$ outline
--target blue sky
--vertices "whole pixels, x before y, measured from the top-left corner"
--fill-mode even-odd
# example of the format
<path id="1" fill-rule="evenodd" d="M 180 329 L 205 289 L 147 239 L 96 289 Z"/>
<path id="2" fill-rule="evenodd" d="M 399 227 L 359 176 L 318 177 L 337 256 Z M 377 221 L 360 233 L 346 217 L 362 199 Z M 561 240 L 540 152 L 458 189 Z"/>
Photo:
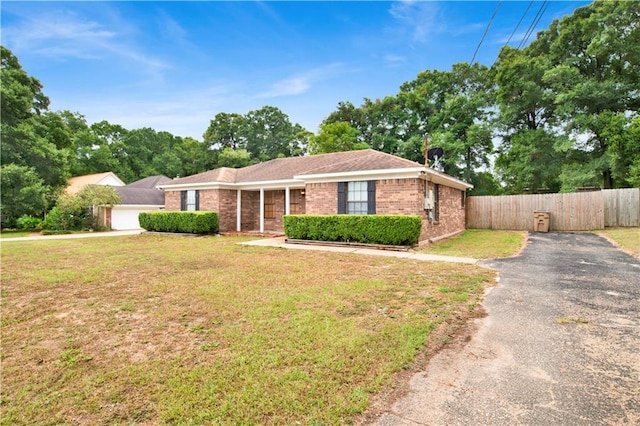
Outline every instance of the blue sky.
<path id="1" fill-rule="evenodd" d="M 16 2 L 2 1 L 1 43 L 12 50 L 28 73 L 42 82 L 52 110 L 69 110 L 83 114 L 89 123 L 105 120 L 129 129 L 148 127 L 201 140 L 210 120 L 220 112 L 245 114 L 266 105 L 277 106 L 292 120 L 315 133 L 321 121 L 334 110 L 340 101 L 349 101 L 359 106 L 364 98 L 374 99 L 397 94 L 402 83 L 415 79 L 419 72 L 426 69 L 450 69 L 453 63 L 470 61 L 498 2 L 373 1 L 285 2 L 260 1 L 212 2 Z M 503 1 L 476 58 L 476 62 L 491 65 L 528 7 L 530 1 Z M 551 1 L 535 31 L 546 29 L 552 20 L 572 13 L 577 8 L 590 2 Z M 510 44 L 518 46 L 542 3 L 534 2 Z"/>

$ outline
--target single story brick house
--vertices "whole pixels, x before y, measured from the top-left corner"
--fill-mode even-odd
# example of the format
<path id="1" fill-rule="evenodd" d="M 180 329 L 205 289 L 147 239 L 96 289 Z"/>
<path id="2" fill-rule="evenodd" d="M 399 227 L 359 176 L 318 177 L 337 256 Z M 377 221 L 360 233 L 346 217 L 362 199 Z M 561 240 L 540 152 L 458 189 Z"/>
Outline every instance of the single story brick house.
<path id="1" fill-rule="evenodd" d="M 471 185 L 418 163 L 374 150 L 369 149 L 299 157 L 280 158 L 238 169 L 224 167 L 163 183 L 156 187 L 164 191 L 166 211 L 193 210 L 218 211 L 220 232 L 283 232 L 283 214 L 396 214 L 421 215 L 424 220 L 420 242 L 426 242 L 454 235 L 465 229 L 465 209 L 466 191 Z"/>

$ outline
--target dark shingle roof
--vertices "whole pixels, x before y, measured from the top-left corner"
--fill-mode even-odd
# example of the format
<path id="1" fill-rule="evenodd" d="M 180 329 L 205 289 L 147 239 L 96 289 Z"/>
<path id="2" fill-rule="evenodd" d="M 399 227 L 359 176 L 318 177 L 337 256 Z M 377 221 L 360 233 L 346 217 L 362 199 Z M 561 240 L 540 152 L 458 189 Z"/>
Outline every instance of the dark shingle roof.
<path id="1" fill-rule="evenodd" d="M 164 205 L 165 201 L 163 191 L 153 188 L 140 188 L 125 186 L 121 187 L 114 187 L 119 196 L 123 205 Z"/>
<path id="2" fill-rule="evenodd" d="M 157 185 L 170 182 L 171 179 L 163 175 L 157 175 L 151 176 L 131 183 L 125 186 L 127 187 L 132 188 L 142 188 L 155 189 Z"/>
<path id="3" fill-rule="evenodd" d="M 350 151 L 301 157 L 280 158 L 238 169 L 220 168 L 184 178 L 173 180 L 164 184 L 174 185 L 217 182 L 236 183 L 288 180 L 292 179 L 296 176 L 303 175 L 331 173 L 342 173 L 365 170 L 383 170 L 422 167 L 421 164 L 395 156 L 370 149 L 355 151 Z"/>
<path id="4" fill-rule="evenodd" d="M 165 205 L 164 192 L 155 187 L 165 183 L 169 183 L 173 180 L 165 176 L 161 175 L 155 175 L 133 182 L 125 186 L 114 188 L 120 197 L 122 205 Z"/>

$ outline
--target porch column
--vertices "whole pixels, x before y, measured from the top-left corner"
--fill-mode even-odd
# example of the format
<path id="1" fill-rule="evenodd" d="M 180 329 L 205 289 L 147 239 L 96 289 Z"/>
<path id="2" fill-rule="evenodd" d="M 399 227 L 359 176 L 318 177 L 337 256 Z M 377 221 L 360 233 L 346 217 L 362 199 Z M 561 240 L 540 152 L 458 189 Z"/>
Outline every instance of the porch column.
<path id="1" fill-rule="evenodd" d="M 285 190 L 285 215 L 289 215 L 290 213 L 290 188 L 287 186 Z"/>
<path id="2" fill-rule="evenodd" d="M 260 216 L 259 220 L 260 222 L 260 233 L 264 233 L 264 188 L 260 188 L 260 206 L 259 210 Z"/>
<path id="3" fill-rule="evenodd" d="M 242 212 L 241 205 L 241 190 L 237 189 L 237 215 L 236 228 L 237 232 L 241 232 L 241 210 Z"/>

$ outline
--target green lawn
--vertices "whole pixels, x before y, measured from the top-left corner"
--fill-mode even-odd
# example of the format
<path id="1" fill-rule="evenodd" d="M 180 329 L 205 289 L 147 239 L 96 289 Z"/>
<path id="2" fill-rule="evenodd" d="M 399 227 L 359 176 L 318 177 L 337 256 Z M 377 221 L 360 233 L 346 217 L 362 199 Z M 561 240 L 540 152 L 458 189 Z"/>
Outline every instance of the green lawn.
<path id="1" fill-rule="evenodd" d="M 415 355 L 435 339 L 433 331 L 445 323 L 456 324 L 468 317 L 481 299 L 485 286 L 493 282 L 494 272 L 474 266 L 319 252 L 240 246 L 238 237 L 178 237 L 142 235 L 138 236 L 75 240 L 9 242 L 2 244 L 2 424 L 324 424 L 349 424 L 367 408 L 373 394 L 392 384 L 393 373 L 410 367 Z"/>
<path id="2" fill-rule="evenodd" d="M 5 238 L 13 238 L 29 236 L 31 232 L 27 231 L 4 231 L 0 232 L 0 239 Z"/>
<path id="3" fill-rule="evenodd" d="M 632 227 L 628 228 L 609 228 L 596 232 L 612 240 L 622 248 L 636 256 L 640 256 L 640 228 L 636 227 Z"/>
<path id="4" fill-rule="evenodd" d="M 459 235 L 418 249 L 420 252 L 439 255 L 466 257 L 478 259 L 484 259 L 515 256 L 523 247 L 526 240 L 526 231 L 479 230 L 467 230 Z"/>

